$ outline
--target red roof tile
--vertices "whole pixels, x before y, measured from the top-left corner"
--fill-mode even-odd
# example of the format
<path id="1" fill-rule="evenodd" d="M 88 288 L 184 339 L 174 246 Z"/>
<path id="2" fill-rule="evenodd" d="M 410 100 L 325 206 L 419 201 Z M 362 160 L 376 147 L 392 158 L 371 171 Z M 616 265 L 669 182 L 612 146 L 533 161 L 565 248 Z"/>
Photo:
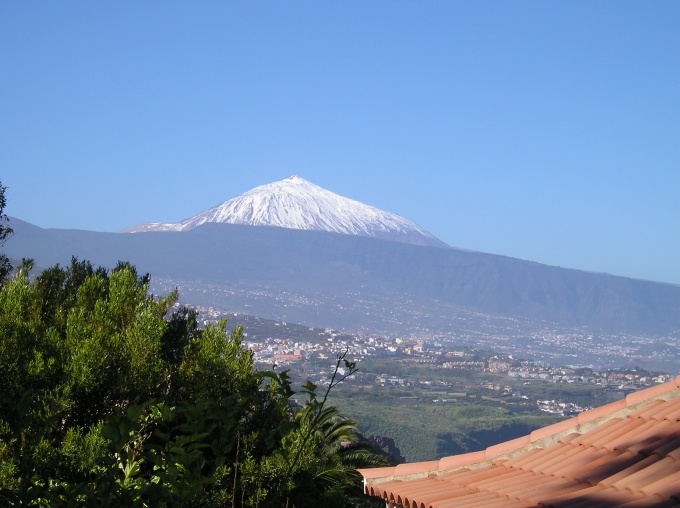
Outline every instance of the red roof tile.
<path id="1" fill-rule="evenodd" d="M 485 459 L 491 459 L 499 456 L 504 455 L 522 448 L 530 443 L 530 436 L 522 436 L 522 437 L 492 446 L 486 449 L 485 454 Z"/>
<path id="2" fill-rule="evenodd" d="M 680 376 L 675 380 L 628 396 L 623 400 L 582 413 L 576 417 L 535 431 L 529 435 L 490 447 L 483 451 L 442 458 L 438 461 L 400 465 L 396 467 L 360 470 L 364 478 L 366 492 L 398 506 L 411 508 L 512 507 L 552 506 L 557 507 L 680 506 Z"/>
<path id="3" fill-rule="evenodd" d="M 579 413 L 576 417 L 578 424 L 584 424 L 604 416 L 611 416 L 620 411 L 625 411 L 628 407 L 624 398 L 615 402 L 587 411 Z"/>
<path id="4" fill-rule="evenodd" d="M 428 472 L 438 468 L 439 461 L 429 461 L 431 462 L 408 463 L 400 464 L 395 467 L 394 474 L 401 476 L 410 475 L 427 474 Z"/>
<path id="5" fill-rule="evenodd" d="M 483 449 L 482 451 L 452 456 L 443 458 L 439 461 L 438 468 L 441 471 L 456 468 L 465 465 L 484 461 L 486 457 L 485 451 Z"/>

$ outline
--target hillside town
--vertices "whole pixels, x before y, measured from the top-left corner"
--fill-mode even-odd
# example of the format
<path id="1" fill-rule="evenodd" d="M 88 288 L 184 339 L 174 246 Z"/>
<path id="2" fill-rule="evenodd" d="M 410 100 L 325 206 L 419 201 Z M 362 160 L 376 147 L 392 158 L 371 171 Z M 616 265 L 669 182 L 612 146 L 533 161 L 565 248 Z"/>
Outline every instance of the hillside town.
<path id="1" fill-rule="evenodd" d="M 360 371 L 346 379 L 347 383 L 380 389 L 401 388 L 432 394 L 431 401 L 437 403 L 455 402 L 455 397 L 473 397 L 505 403 L 509 401 L 534 405 L 543 411 L 559 415 L 569 416 L 591 407 L 566 400 L 545 400 L 524 395 L 521 387 L 533 382 L 590 385 L 596 390 L 606 392 L 610 399 L 622 398 L 628 393 L 670 380 L 674 377 L 672 373 L 652 372 L 637 366 L 613 368 L 599 368 L 581 365 L 564 365 L 520 356 L 510 348 L 507 341 L 486 344 L 486 348 L 458 344 L 449 340 L 427 340 L 423 338 L 391 338 L 372 335 L 343 333 L 330 329 L 305 328 L 282 321 L 271 321 L 266 328 L 254 324 L 244 327 L 245 345 L 253 354 L 256 362 L 263 367 L 290 371 L 292 376 L 300 380 L 309 379 L 320 385 L 329 384 L 339 354 L 346 353 L 348 359 L 358 364 Z M 550 335 L 546 333 L 532 338 L 538 345 L 549 344 L 554 347 L 569 343 L 571 347 L 587 344 L 593 337 L 579 341 L 578 333 Z M 228 317 L 231 324 L 253 318 L 237 314 L 219 312 L 212 308 L 197 308 L 205 318 L 204 324 Z M 410 372 L 402 375 L 375 370 L 380 365 L 384 371 L 397 366 L 401 372 Z M 461 374 L 469 380 L 463 383 L 449 380 Z M 416 397 L 403 397 L 402 402 L 415 401 Z M 526 347 L 521 350 L 529 355 L 533 349 Z M 338 373 L 345 374 L 341 366 Z"/>
<path id="2" fill-rule="evenodd" d="M 464 347 L 510 356 L 522 351 L 522 357 L 552 365 L 567 365 L 603 370 L 636 366 L 648 370 L 680 374 L 680 337 L 677 333 L 662 335 L 601 332 L 585 327 L 570 327 L 518 318 L 486 314 L 468 309 L 457 308 L 441 309 L 423 308 L 421 313 L 414 311 L 410 302 L 402 301 L 400 295 L 392 295 L 391 301 L 379 303 L 363 300 L 357 297 L 344 300 L 340 312 L 368 316 L 375 325 L 341 331 L 347 333 L 370 354 L 377 348 L 402 350 L 414 347 L 413 341 L 424 346 L 429 357 L 444 349 L 452 350 Z M 159 277 L 154 280 L 154 290 L 161 294 L 179 287 L 181 295 L 186 304 L 199 310 L 202 320 L 211 321 L 226 318 L 233 324 L 239 323 L 251 315 L 270 315 L 280 323 L 325 323 L 333 320 L 333 316 L 314 316 L 303 309 L 317 309 L 324 306 L 324 294 L 317 295 L 317 301 L 291 290 L 283 294 L 269 287 L 252 288 L 238 285 L 224 286 L 218 283 L 181 281 Z M 246 332 L 259 341 L 272 337 L 280 337 L 275 333 L 256 333 L 247 325 Z M 318 334 L 308 340 L 313 343 L 322 342 Z M 224 310 L 230 308 L 244 309 L 236 313 Z M 303 343 L 308 339 L 292 337 Z M 402 339 L 403 345 L 394 343 L 398 339 Z M 373 337 L 374 343 L 367 343 Z"/>

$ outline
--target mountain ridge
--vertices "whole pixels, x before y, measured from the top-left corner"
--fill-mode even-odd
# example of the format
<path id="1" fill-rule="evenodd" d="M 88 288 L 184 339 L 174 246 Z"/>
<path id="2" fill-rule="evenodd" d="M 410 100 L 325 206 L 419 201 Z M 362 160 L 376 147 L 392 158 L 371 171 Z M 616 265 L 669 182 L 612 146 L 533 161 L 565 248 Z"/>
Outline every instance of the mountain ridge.
<path id="1" fill-rule="evenodd" d="M 263 318 L 286 314 L 290 320 L 342 329 L 431 328 L 449 327 L 459 309 L 496 316 L 515 317 L 613 331 L 664 334 L 680 331 L 680 286 L 550 266 L 508 257 L 447 248 L 414 245 L 366 237 L 280 228 L 208 223 L 186 232 L 153 232 L 146 234 L 103 233 L 74 230 L 44 229 L 13 219 L 14 237 L 3 246 L 9 258 L 34 257 L 41 266 L 69 262 L 71 254 L 110 268 L 119 260 L 129 261 L 153 276 L 191 283 L 211 306 L 241 306 L 232 310 L 259 309 Z M 258 292 L 269 295 L 259 299 L 252 295 Z"/>

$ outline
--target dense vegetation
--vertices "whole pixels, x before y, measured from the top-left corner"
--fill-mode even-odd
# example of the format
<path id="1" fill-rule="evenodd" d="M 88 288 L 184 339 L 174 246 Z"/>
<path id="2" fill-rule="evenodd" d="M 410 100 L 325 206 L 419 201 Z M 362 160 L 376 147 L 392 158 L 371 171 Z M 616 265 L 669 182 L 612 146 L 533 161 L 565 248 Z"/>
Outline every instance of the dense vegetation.
<path id="1" fill-rule="evenodd" d="M 484 449 L 489 446 L 527 434 L 537 428 L 557 422 L 563 418 L 543 413 L 533 408 L 505 405 L 494 401 L 443 394 L 424 394 L 415 390 L 360 387 L 346 387 L 332 395 L 332 402 L 339 407 L 350 417 L 360 423 L 360 431 L 366 435 L 390 438 L 406 461 L 428 461 L 451 455 Z"/>
<path id="2" fill-rule="evenodd" d="M 364 435 L 390 438 L 406 461 L 429 461 L 450 455 L 483 449 L 489 446 L 527 434 L 535 429 L 563 420 L 564 417 L 540 411 L 534 401 L 549 399 L 594 407 L 608 403 L 607 393 L 603 387 L 587 383 L 557 383 L 535 379 L 511 378 L 504 374 L 458 369 L 443 369 L 391 359 L 362 360 L 360 373 L 355 381 L 332 394 L 332 403 L 341 408 L 346 415 L 359 423 L 359 429 Z M 406 384 L 381 386 L 374 381 L 377 374 L 402 378 Z M 484 388 L 486 384 L 510 387 L 509 392 Z M 526 400 L 516 395 L 526 395 Z"/>
<path id="3" fill-rule="evenodd" d="M 213 506 L 244 507 L 367 506 L 355 468 L 382 463 L 355 431 L 355 424 L 325 403 L 329 391 L 317 395 L 317 387 L 309 382 L 301 388 L 307 403 L 294 409 L 289 402 L 293 392 L 286 372 L 256 372 L 251 354 L 241 346 L 242 328 L 228 332 L 225 321 L 199 329 L 195 312 L 182 308 L 170 314 L 178 294 L 158 298 L 148 294 L 149 278 L 123 262 L 111 271 L 74 259 L 68 267 L 54 266 L 31 278 L 32 261 L 24 259 L 12 277 L 4 279 L 0 293 L 0 506 Z M 343 379 L 336 376 L 329 390 Z M 346 362 L 347 373 L 356 367 Z"/>
<path id="4" fill-rule="evenodd" d="M 7 238 L 7 237 L 11 235 L 13 231 L 7 224 L 7 218 L 3 211 L 6 205 L 6 201 L 5 192 L 6 188 L 0 182 L 0 246 L 2 246 Z M 11 265 L 8 258 L 4 253 L 0 253 L 0 281 L 4 280 L 11 271 Z"/>

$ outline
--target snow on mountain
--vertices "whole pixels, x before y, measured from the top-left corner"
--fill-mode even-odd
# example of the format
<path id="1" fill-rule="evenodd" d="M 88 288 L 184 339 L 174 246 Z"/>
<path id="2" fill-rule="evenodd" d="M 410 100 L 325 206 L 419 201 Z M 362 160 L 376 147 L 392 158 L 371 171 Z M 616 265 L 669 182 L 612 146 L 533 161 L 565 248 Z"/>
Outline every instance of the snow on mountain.
<path id="1" fill-rule="evenodd" d="M 421 245 L 442 246 L 446 244 L 415 224 L 402 217 L 338 195 L 313 184 L 296 175 L 283 180 L 257 187 L 208 210 L 178 223 L 147 223 L 128 228 L 122 232 L 175 231 L 186 231 L 206 223 L 225 223 L 255 226 L 269 226 L 293 229 L 325 231 L 349 235 L 373 237 Z"/>

